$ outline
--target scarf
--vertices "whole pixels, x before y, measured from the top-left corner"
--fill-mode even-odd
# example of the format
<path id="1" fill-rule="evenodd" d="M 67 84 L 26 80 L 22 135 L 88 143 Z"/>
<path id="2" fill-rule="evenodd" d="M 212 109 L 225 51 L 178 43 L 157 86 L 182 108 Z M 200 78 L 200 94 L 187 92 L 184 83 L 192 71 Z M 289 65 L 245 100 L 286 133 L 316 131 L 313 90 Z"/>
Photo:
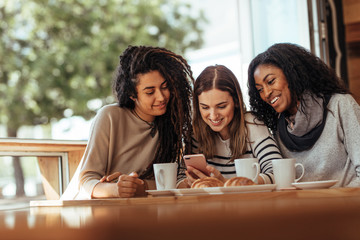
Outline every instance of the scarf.
<path id="1" fill-rule="evenodd" d="M 289 116 L 285 113 L 281 113 L 278 122 L 278 132 L 281 140 L 286 147 L 291 151 L 304 151 L 310 149 L 314 145 L 321 135 L 325 125 L 328 109 L 327 111 L 327 106 L 331 96 L 327 94 L 324 99 L 315 97 L 315 99 L 309 94 L 304 94 L 304 112 L 300 111 L 300 106 L 295 116 Z M 289 121 L 293 122 L 292 126 L 288 126 Z M 322 116 L 320 118 L 317 116 Z"/>

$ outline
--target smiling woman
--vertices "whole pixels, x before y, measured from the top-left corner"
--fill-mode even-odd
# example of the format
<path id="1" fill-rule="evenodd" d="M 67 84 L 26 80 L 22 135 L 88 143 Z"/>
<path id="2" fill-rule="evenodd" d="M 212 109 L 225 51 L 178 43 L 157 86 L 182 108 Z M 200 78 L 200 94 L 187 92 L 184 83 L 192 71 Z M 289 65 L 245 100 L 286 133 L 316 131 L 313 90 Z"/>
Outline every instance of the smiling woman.
<path id="1" fill-rule="evenodd" d="M 157 70 L 147 73 L 143 74 L 139 74 L 138 78 L 139 80 L 136 87 L 137 97 L 130 97 L 135 103 L 135 107 L 133 111 L 139 118 L 147 122 L 153 122 L 156 116 L 162 116 L 166 111 L 166 107 L 170 96 L 170 92 L 167 86 L 167 82 Z"/>
<path id="2" fill-rule="evenodd" d="M 260 184 L 267 183 L 273 183 L 272 165 L 270 160 L 275 159 L 282 158 L 274 140 L 265 125 L 260 121 L 256 121 L 252 113 L 246 111 L 239 83 L 233 72 L 223 65 L 216 65 L 205 68 L 198 77 L 195 82 L 193 103 L 194 113 L 193 125 L 195 138 L 197 142 L 194 142 L 194 152 L 203 153 L 206 157 L 208 165 L 207 170 L 212 173 L 215 177 L 224 182 L 228 179 L 236 176 L 235 169 L 234 159 L 245 158 L 257 158 L 260 166 L 260 172 L 259 177 L 255 181 Z M 206 176 L 196 169 L 188 169 L 187 178 L 183 183 L 189 186 L 196 180 L 194 175 L 200 178 L 205 178 Z"/>
<path id="3" fill-rule="evenodd" d="M 360 151 L 359 147 L 360 123 L 360 108 L 344 85 L 342 80 L 320 59 L 302 47 L 294 44 L 275 44 L 254 58 L 249 67 L 248 76 L 250 103 L 252 109 L 258 120 L 264 121 L 268 127 L 272 129 L 283 156 L 289 158 L 296 158 L 297 162 L 302 163 L 306 170 L 301 181 L 339 180 L 336 186 L 360 186 Z"/>
<path id="4" fill-rule="evenodd" d="M 290 91 L 288 87 L 288 83 L 281 69 L 275 66 L 271 65 L 260 65 L 254 73 L 255 85 L 262 99 L 273 107 L 276 112 L 280 113 L 286 110 L 293 114 L 296 113 L 297 101 L 292 101 Z"/>
<path id="5" fill-rule="evenodd" d="M 129 46 L 120 57 L 120 63 L 114 80 L 113 89 L 119 104 L 108 105 L 100 109 L 93 122 L 87 148 L 77 170 L 62 199 L 80 199 L 118 197 L 132 197 L 145 195 L 145 190 L 155 188 L 153 168 L 153 163 L 178 162 L 183 152 L 189 152 L 191 147 L 191 135 L 190 100 L 193 81 L 192 72 L 185 59 L 168 50 L 163 48 L 139 46 Z M 179 174 L 179 178 L 184 175 Z"/>
<path id="6" fill-rule="evenodd" d="M 234 102 L 229 92 L 216 89 L 211 89 L 211 90 L 203 92 L 198 96 L 199 100 L 200 109 L 201 117 L 206 123 L 213 131 L 218 132 L 222 139 L 229 139 L 230 135 L 228 125 L 232 121 L 234 114 Z"/>

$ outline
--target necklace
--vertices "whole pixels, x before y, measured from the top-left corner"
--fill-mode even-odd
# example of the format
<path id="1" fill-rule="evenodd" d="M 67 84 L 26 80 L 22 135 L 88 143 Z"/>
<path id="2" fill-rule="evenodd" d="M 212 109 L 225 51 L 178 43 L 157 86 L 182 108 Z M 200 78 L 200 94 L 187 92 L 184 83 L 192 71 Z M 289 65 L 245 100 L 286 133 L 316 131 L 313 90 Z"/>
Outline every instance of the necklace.
<path id="1" fill-rule="evenodd" d="M 150 128 L 151 129 L 150 134 L 152 138 L 155 136 L 156 130 L 154 122 L 149 122 L 141 118 L 135 110 L 134 108 L 132 111 L 137 118 L 138 118 L 147 124 Z"/>

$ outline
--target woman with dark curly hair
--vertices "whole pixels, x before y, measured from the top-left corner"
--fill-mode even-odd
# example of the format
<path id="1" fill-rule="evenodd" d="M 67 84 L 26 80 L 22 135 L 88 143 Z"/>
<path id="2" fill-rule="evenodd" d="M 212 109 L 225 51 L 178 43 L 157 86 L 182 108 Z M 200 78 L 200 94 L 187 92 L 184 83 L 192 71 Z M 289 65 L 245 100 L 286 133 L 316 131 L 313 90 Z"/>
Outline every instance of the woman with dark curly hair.
<path id="1" fill-rule="evenodd" d="M 192 86 L 194 81 L 190 67 L 184 58 L 164 48 L 137 46 L 129 46 L 120 57 L 120 63 L 114 80 L 113 89 L 119 103 L 105 106 L 99 110 L 92 124 L 91 132 L 86 151 L 74 177 L 68 189 L 61 199 L 70 199 L 124 197 L 144 196 L 146 189 L 155 189 L 153 170 L 153 163 L 179 162 L 183 153 L 190 152 L 192 131 L 191 120 L 191 104 Z"/>
<path id="2" fill-rule="evenodd" d="M 261 122 L 255 120 L 254 115 L 246 111 L 246 107 L 243 100 L 242 94 L 238 80 L 231 70 L 222 65 L 207 66 L 201 73 L 195 81 L 193 97 L 193 126 L 195 139 L 193 152 L 203 153 L 207 160 L 207 170 L 215 177 L 224 182 L 229 179 L 236 176 L 234 159 L 245 158 L 257 158 L 260 166 L 260 173 L 258 178 L 255 182 L 261 184 L 268 184 L 273 183 L 273 174 L 271 160 L 282 158 L 274 139 L 270 134 L 268 128 Z M 203 178 L 207 176 L 195 168 L 189 167 L 186 172 L 187 178 L 184 182 L 189 186 L 198 178 Z"/>
<path id="3" fill-rule="evenodd" d="M 327 66 L 323 61 L 300 46 L 283 43 L 272 46 L 251 61 L 248 71 L 248 79 L 250 102 L 251 109 L 259 120 L 263 121 L 273 132 L 284 157 L 293 158 L 304 165 L 306 171 L 301 181 L 338 180 L 337 186 L 360 186 L 360 108 L 345 86 L 332 69 Z"/>

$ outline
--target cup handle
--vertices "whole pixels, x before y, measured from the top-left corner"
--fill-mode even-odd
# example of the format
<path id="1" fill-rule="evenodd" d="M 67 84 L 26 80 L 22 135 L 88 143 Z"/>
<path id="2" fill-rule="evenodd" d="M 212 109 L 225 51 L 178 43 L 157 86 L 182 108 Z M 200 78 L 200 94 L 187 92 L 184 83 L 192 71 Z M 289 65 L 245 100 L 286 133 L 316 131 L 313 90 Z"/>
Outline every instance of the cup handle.
<path id="1" fill-rule="evenodd" d="M 162 169 L 160 169 L 157 176 L 157 182 L 158 182 L 160 187 L 163 188 L 164 188 L 164 170 Z"/>
<path id="2" fill-rule="evenodd" d="M 254 178 L 253 177 L 252 181 L 257 183 L 258 175 L 259 177 L 260 169 L 259 164 L 254 162 L 253 165 L 254 168 L 255 166 L 256 170 L 256 174 Z"/>
<path id="3" fill-rule="evenodd" d="M 299 178 L 295 179 L 295 182 L 297 182 L 303 177 L 304 173 L 304 166 L 300 163 L 295 163 L 295 168 L 299 166 L 301 167 L 302 171 L 301 176 Z"/>

